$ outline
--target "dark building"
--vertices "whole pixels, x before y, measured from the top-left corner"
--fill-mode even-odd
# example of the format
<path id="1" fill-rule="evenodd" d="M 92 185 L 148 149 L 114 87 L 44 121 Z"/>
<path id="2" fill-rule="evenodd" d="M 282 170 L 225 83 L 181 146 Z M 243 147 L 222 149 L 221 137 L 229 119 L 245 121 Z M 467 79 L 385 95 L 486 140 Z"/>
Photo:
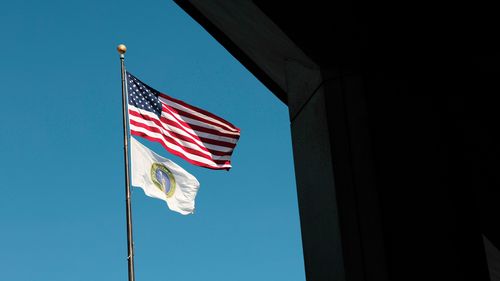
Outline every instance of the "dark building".
<path id="1" fill-rule="evenodd" d="M 392 280 L 500 280 L 500 203 L 500 110 L 496 95 L 500 94 L 499 78 L 498 14 L 491 4 L 474 2 L 440 5 L 434 2 L 382 1 L 363 2 L 354 0 L 293 2 L 234 0 L 176 0 L 177 4 L 197 21 L 289 107 L 306 275 L 308 281 L 336 280 L 359 281 Z"/>

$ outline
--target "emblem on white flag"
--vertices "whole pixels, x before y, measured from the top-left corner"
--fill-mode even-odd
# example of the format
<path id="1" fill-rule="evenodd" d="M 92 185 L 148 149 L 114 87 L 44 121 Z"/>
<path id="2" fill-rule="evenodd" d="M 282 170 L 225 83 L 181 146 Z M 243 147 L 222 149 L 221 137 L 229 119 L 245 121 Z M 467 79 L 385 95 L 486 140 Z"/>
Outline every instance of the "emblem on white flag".
<path id="1" fill-rule="evenodd" d="M 176 185 L 175 178 L 171 171 L 164 165 L 160 163 L 153 163 L 151 167 L 150 173 L 152 181 L 161 191 L 165 193 L 167 198 L 170 198 L 174 194 Z"/>
<path id="2" fill-rule="evenodd" d="M 158 155 L 143 145 L 131 136 L 131 157 L 132 185 L 142 188 L 147 196 L 157 198 L 166 201 L 169 208 L 184 215 L 193 213 L 195 206 L 195 200 L 196 194 L 199 188 L 199 183 L 195 177 L 170 160 Z"/>

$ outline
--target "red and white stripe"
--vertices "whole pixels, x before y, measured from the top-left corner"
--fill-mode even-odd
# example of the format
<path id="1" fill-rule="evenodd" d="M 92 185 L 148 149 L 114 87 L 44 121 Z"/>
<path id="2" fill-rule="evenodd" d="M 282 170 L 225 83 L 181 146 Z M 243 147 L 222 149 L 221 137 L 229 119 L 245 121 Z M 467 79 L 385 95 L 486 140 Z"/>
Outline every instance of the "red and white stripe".
<path id="1" fill-rule="evenodd" d="M 162 104 L 162 112 L 160 118 L 155 114 L 146 110 L 141 109 L 129 104 L 129 120 L 130 130 L 132 135 L 140 136 L 152 141 L 158 142 L 169 152 L 182 158 L 195 165 L 213 169 L 231 169 L 231 164 L 230 159 L 233 151 L 240 136 L 240 129 L 225 120 L 206 111 L 160 93 L 159 99 Z"/>

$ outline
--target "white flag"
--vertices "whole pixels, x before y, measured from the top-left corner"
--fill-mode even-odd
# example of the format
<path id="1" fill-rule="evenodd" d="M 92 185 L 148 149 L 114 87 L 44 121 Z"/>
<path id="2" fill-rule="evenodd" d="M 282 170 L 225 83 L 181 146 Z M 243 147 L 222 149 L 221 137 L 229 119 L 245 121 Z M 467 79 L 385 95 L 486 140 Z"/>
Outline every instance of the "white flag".
<path id="1" fill-rule="evenodd" d="M 131 157 L 132 185 L 142 188 L 147 196 L 157 198 L 166 201 L 169 208 L 184 215 L 193 213 L 195 206 L 195 197 L 199 187 L 199 183 L 195 177 L 170 160 L 160 156 L 153 152 L 131 136 Z"/>

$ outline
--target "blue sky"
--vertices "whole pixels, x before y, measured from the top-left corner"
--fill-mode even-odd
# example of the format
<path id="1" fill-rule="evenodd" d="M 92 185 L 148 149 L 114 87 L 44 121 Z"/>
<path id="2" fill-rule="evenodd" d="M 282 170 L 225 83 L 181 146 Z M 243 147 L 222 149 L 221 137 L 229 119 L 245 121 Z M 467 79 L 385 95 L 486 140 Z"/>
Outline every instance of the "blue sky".
<path id="1" fill-rule="evenodd" d="M 128 70 L 146 83 L 165 93 L 219 115 L 242 129 L 242 135 L 233 156 L 233 170 L 226 172 L 196 167 L 166 152 L 159 144 L 140 140 L 159 154 L 169 158 L 197 177 L 201 184 L 197 198 L 195 215 L 183 216 L 169 210 L 163 201 L 146 197 L 141 189 L 134 189 L 132 197 L 137 280 L 223 280 L 304 280 L 303 262 L 289 123 L 287 108 L 205 31 L 176 5 L 168 1 L 90 1 L 56 0 L 45 1 L 25 0 L 4 2 L 0 10 L 0 81 L 2 98 L 0 152 L 0 271 L 2 280 L 19 281 L 126 280 L 127 276 L 121 109 L 121 93 L 119 59 L 116 47 L 119 43 L 127 44 L 126 65 Z"/>

